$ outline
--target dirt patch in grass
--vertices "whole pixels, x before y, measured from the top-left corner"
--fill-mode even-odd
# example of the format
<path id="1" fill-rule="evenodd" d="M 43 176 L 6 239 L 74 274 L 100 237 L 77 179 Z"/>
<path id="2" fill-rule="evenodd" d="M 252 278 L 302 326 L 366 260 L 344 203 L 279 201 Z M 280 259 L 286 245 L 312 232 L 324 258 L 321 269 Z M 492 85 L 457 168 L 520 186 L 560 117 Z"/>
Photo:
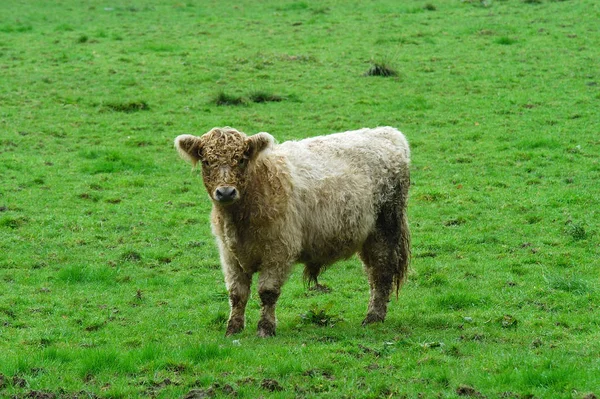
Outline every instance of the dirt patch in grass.
<path id="1" fill-rule="evenodd" d="M 184 399 L 197 399 L 212 398 L 216 395 L 212 387 L 207 389 L 193 389 L 188 392 L 183 398 Z"/>
<path id="2" fill-rule="evenodd" d="M 502 328 L 516 328 L 518 325 L 518 320 L 513 316 L 508 314 L 498 319 L 498 321 Z"/>
<path id="3" fill-rule="evenodd" d="M 150 110 L 149 105 L 144 101 L 133 101 L 129 102 L 111 102 L 103 104 L 103 109 L 118 112 L 128 113 L 132 113 L 140 111 L 146 111 Z"/>
<path id="4" fill-rule="evenodd" d="M 279 102 L 283 101 L 284 98 L 278 95 L 270 93 L 271 92 L 261 91 L 256 91 L 249 94 L 249 98 L 251 102 L 258 103 L 275 102 Z"/>
<path id="5" fill-rule="evenodd" d="M 233 397 L 237 397 L 238 393 L 232 385 L 228 384 L 221 385 L 220 383 L 214 383 L 211 387 L 203 389 L 193 389 L 188 392 L 182 399 L 198 399 L 218 397 L 228 396 Z M 199 380 L 195 383 L 199 384 Z"/>
<path id="6" fill-rule="evenodd" d="M 241 96 L 232 95 L 227 93 L 223 91 L 219 91 L 214 97 L 212 101 L 215 105 L 220 106 L 237 106 L 246 104 L 246 100 Z"/>
<path id="7" fill-rule="evenodd" d="M 22 388 L 26 387 L 27 383 L 28 382 L 24 379 L 20 377 L 15 375 L 12 380 L 12 385 L 15 387 Z"/>
<path id="8" fill-rule="evenodd" d="M 142 259 L 142 255 L 138 252 L 136 251 L 130 250 L 125 252 L 120 256 L 121 260 L 126 261 L 137 262 L 141 260 Z"/>
<path id="9" fill-rule="evenodd" d="M 160 390 L 166 387 L 172 385 L 176 385 L 174 386 L 180 385 L 180 383 L 172 381 L 171 379 L 167 378 L 163 379 L 165 380 L 159 381 L 152 381 L 148 383 L 147 382 L 143 383 L 143 385 L 147 385 L 147 387 L 144 391 L 145 394 L 152 397 L 155 397 Z"/>
<path id="10" fill-rule="evenodd" d="M 485 398 L 485 396 L 474 388 L 470 386 L 466 385 L 460 385 L 456 390 L 457 395 L 478 398 Z"/>
<path id="11" fill-rule="evenodd" d="M 17 229 L 21 227 L 26 224 L 29 220 L 29 218 L 21 216 L 17 217 L 5 217 L 1 219 L 0 220 L 0 227 L 5 227 L 11 229 Z"/>
<path id="12" fill-rule="evenodd" d="M 458 226 L 462 225 L 466 223 L 466 221 L 464 218 L 460 217 L 456 218 L 450 219 L 444 222 L 444 226 L 449 227 L 454 226 Z"/>
<path id="13" fill-rule="evenodd" d="M 366 71 L 364 75 L 367 76 L 393 77 L 398 76 L 398 72 L 394 68 L 388 64 L 383 62 L 380 63 L 376 62 Z"/>
<path id="14" fill-rule="evenodd" d="M 218 106 L 235 106 L 246 105 L 249 103 L 257 103 L 280 102 L 285 101 L 285 97 L 263 90 L 251 91 L 247 96 L 232 95 L 223 91 L 218 92 L 212 99 L 212 103 Z"/>
<path id="15" fill-rule="evenodd" d="M 272 379 L 263 379 L 261 383 L 261 388 L 271 392 L 282 391 L 283 387 L 276 380 Z"/>
<path id="16" fill-rule="evenodd" d="M 26 398 L 37 399 L 53 399 L 57 398 L 57 395 L 51 392 L 38 391 L 32 390 L 27 393 L 24 397 Z"/>
<path id="17" fill-rule="evenodd" d="M 320 377 L 321 377 L 325 379 L 333 381 L 335 378 L 331 372 L 325 370 L 315 369 L 311 369 L 306 371 L 301 375 L 306 376 L 311 378 Z"/>

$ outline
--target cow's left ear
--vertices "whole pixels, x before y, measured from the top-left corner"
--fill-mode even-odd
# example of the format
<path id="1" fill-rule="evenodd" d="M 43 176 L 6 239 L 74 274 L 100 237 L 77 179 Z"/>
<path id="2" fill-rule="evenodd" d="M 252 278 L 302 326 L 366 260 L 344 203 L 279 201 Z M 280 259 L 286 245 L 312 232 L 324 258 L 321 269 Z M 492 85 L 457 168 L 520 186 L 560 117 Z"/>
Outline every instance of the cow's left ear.
<path id="1" fill-rule="evenodd" d="M 186 135 L 181 135 L 176 138 L 174 144 L 181 157 L 191 162 L 194 167 L 196 166 L 197 162 L 201 159 L 202 155 L 202 142 L 201 138 L 193 135 L 185 134 Z"/>
<path id="2" fill-rule="evenodd" d="M 246 141 L 247 147 L 245 155 L 250 159 L 254 158 L 262 151 L 271 146 L 275 143 L 274 137 L 268 133 L 261 132 L 247 138 Z"/>

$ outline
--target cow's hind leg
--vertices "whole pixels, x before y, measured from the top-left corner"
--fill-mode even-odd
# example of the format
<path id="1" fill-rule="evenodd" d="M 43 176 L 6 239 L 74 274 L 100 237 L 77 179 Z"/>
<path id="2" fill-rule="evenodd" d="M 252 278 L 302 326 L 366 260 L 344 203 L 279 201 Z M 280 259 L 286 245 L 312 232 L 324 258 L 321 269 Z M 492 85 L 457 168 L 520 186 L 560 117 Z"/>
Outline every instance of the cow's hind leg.
<path id="1" fill-rule="evenodd" d="M 309 289 L 320 292 L 329 292 L 330 289 L 326 286 L 319 283 L 318 278 L 321 273 L 325 268 L 324 264 L 318 263 L 306 263 L 304 268 L 303 277 L 305 282 Z"/>
<path id="2" fill-rule="evenodd" d="M 361 250 L 359 255 L 364 264 L 367 273 L 370 286 L 370 298 L 366 317 L 362 325 L 384 321 L 387 313 L 387 305 L 394 285 L 398 289 L 405 276 L 410 255 L 410 237 L 405 212 L 401 209 L 384 207 L 378 218 L 375 231 L 368 237 Z"/>

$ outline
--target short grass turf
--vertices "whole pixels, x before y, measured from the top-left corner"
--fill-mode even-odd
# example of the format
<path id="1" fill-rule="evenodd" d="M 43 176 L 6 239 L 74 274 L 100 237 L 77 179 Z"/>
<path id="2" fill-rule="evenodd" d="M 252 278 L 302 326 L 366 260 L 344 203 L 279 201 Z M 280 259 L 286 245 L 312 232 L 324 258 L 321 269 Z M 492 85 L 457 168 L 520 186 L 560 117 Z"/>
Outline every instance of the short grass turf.
<path id="1" fill-rule="evenodd" d="M 62 0 L 58 2 L 1 1 L 0 8 L 0 397 L 25 398 L 229 397 L 408 397 L 592 398 L 600 394 L 599 272 L 600 146 L 599 3 L 593 0 L 379 1 L 145 1 L 111 2 Z M 310 291 L 302 284 L 300 267 L 290 278 L 279 301 L 277 338 L 255 338 L 259 304 L 255 294 L 248 307 L 248 328 L 238 336 L 223 338 L 229 306 L 208 218 L 210 204 L 197 173 L 179 159 L 171 143 L 181 133 L 199 134 L 226 124 L 249 133 L 268 131 L 281 141 L 364 127 L 395 125 L 407 135 L 413 150 L 412 183 L 409 214 L 413 237 L 412 273 L 391 306 L 386 323 L 361 328 L 368 297 L 367 281 L 356 258 L 336 264 L 321 279 L 331 291 Z"/>

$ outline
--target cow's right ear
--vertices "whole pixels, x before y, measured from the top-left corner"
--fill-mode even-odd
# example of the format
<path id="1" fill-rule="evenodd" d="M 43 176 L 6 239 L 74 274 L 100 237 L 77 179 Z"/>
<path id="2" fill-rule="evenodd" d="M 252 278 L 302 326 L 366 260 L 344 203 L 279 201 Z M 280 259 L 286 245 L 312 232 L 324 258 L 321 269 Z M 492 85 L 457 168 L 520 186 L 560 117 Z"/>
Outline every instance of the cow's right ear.
<path id="1" fill-rule="evenodd" d="M 191 162 L 194 167 L 195 167 L 197 163 L 202 157 L 202 143 L 201 138 L 193 135 L 185 134 L 177 137 L 174 144 L 181 157 Z"/>

